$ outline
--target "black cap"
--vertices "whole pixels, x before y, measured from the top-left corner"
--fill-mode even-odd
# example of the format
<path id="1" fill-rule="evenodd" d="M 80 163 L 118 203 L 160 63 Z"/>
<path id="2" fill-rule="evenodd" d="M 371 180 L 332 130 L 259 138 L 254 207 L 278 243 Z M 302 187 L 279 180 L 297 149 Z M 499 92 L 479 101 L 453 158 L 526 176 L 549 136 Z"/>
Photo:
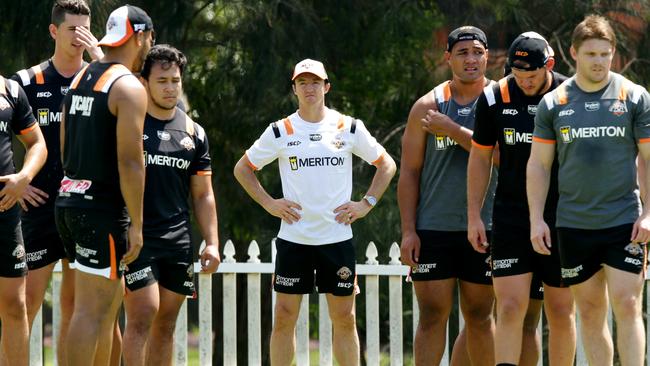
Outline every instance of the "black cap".
<path id="1" fill-rule="evenodd" d="M 447 51 L 451 51 L 454 45 L 460 41 L 471 40 L 476 40 L 482 43 L 486 49 L 488 47 L 487 42 L 487 38 L 484 32 L 480 29 L 476 27 L 472 26 L 462 26 L 452 31 L 448 36 Z"/>
<path id="2" fill-rule="evenodd" d="M 539 34 L 535 32 L 525 32 L 518 36 L 512 43 L 508 52 L 508 65 L 512 68 L 528 71 L 532 71 L 545 66 L 549 58 L 553 56 L 553 50 L 545 39 Z"/>

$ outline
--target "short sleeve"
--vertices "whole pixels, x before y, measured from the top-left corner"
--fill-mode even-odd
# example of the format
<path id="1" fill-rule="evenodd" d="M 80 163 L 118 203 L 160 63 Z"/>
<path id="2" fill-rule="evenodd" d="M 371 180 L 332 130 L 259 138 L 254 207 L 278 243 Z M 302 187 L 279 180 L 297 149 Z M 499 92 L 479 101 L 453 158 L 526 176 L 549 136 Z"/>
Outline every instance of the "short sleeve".
<path id="1" fill-rule="evenodd" d="M 650 142 L 650 95 L 645 89 L 637 85 L 635 85 L 636 90 L 634 91 L 639 93 L 638 101 L 635 106 L 633 118 L 634 118 L 634 130 L 636 140 L 643 143 Z"/>
<path id="2" fill-rule="evenodd" d="M 190 166 L 190 175 L 211 175 L 211 160 L 209 152 L 209 145 L 207 135 L 202 127 L 195 123 L 194 126 L 195 130 L 195 134 L 194 138 L 195 142 L 195 156 Z"/>
<path id="3" fill-rule="evenodd" d="M 352 152 L 370 164 L 374 163 L 381 157 L 385 150 L 368 131 L 362 121 L 357 119 L 355 120 L 356 126 L 356 130 L 354 134 L 356 137 L 354 147 Z"/>
<path id="4" fill-rule="evenodd" d="M 14 99 L 14 111 L 11 126 L 12 130 L 17 136 L 28 132 L 36 126 L 36 121 L 33 115 L 32 110 L 27 97 L 23 89 L 14 81 L 7 82 L 8 93 L 7 97 Z M 17 93 L 14 93 L 13 88 L 17 88 Z M 17 94 L 17 97 L 13 97 Z"/>
<path id="5" fill-rule="evenodd" d="M 497 141 L 496 125 L 492 115 L 491 107 L 488 104 L 487 99 L 484 93 L 482 93 L 477 101 L 475 108 L 475 120 L 474 129 L 472 137 L 475 146 L 482 147 L 494 147 Z"/>
<path id="6" fill-rule="evenodd" d="M 270 124 L 263 133 L 246 152 L 246 155 L 249 161 L 257 171 L 276 159 L 279 154 L 279 142 L 280 138 L 276 138 L 273 132 L 272 124 Z"/>
<path id="7" fill-rule="evenodd" d="M 535 117 L 535 125 L 533 135 L 533 140 L 538 142 L 547 143 L 556 143 L 556 135 L 553 126 L 553 111 L 548 109 L 548 104 L 552 101 L 553 93 L 547 93 L 540 102 Z"/>

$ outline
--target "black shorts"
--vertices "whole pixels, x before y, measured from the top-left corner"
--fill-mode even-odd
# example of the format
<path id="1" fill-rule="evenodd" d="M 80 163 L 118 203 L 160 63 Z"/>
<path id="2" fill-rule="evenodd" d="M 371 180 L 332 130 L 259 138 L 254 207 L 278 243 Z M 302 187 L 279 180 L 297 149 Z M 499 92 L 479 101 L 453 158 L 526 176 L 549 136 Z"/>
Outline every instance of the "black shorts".
<path id="1" fill-rule="evenodd" d="M 22 213 L 22 230 L 25 244 L 27 265 L 29 270 L 39 269 L 66 257 L 64 248 L 56 227 L 54 211 L 54 207 Z"/>
<path id="2" fill-rule="evenodd" d="M 192 249 L 189 244 L 190 240 L 189 227 L 187 227 L 181 238 L 166 239 L 149 237 L 144 237 L 144 245 L 137 259 L 129 265 L 124 274 L 126 286 L 131 292 L 156 283 L 169 290 L 187 296 L 195 297 L 194 270 L 192 255 Z"/>
<path id="3" fill-rule="evenodd" d="M 294 243 L 278 238 L 276 242 L 276 249 L 275 272 L 273 278 L 274 290 L 281 293 L 292 294 L 307 294 L 312 292 L 315 282 L 318 293 L 330 293 L 336 296 L 349 296 L 356 292 L 355 250 L 351 240 L 325 245 L 307 245 Z"/>
<path id="4" fill-rule="evenodd" d="M 22 233 L 21 229 L 20 212 L 17 204 L 13 207 L 5 212 L 0 212 L 0 277 L 21 277 L 27 275 L 27 265 Z"/>
<path id="5" fill-rule="evenodd" d="M 416 281 L 427 281 L 454 278 L 473 283 L 492 285 L 489 254 L 476 252 L 467 238 L 467 232 L 463 231 L 457 232 L 445 231 L 417 230 L 421 242 L 419 259 L 417 267 L 411 269 L 411 280 Z"/>
<path id="6" fill-rule="evenodd" d="M 558 239 L 555 230 L 551 229 L 551 255 L 543 255 L 535 252 L 530 239 L 530 229 L 526 227 L 505 225 L 494 223 L 490 242 L 491 246 L 492 268 L 494 277 L 500 277 L 523 274 L 532 272 L 538 280 L 549 286 L 556 287 L 564 287 L 568 286 L 562 280 L 561 276 Z"/>
<path id="7" fill-rule="evenodd" d="M 562 276 L 564 281 L 570 285 L 582 283 L 590 278 L 601 269 L 603 264 L 631 273 L 638 274 L 645 270 L 647 262 L 647 247 L 645 243 L 641 244 L 629 242 L 634 224 L 627 224 L 606 229 L 590 230 L 563 228 L 557 228 L 560 244 L 560 254 L 562 265 Z"/>
<path id="8" fill-rule="evenodd" d="M 120 279 L 124 268 L 120 262 L 127 249 L 127 232 L 129 221 L 126 210 L 116 211 L 63 207 L 55 207 L 56 224 L 68 258 L 73 267 L 83 272 L 101 276 L 111 279 Z"/>

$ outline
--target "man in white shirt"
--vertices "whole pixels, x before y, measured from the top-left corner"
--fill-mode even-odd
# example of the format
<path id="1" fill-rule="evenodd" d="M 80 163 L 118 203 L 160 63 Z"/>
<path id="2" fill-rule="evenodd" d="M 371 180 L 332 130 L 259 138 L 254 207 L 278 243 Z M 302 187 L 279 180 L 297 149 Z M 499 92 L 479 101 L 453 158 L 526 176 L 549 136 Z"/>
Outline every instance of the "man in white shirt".
<path id="1" fill-rule="evenodd" d="M 331 88 L 323 63 L 307 58 L 296 65 L 293 74 L 293 90 L 299 101 L 299 110 L 285 118 L 270 124 L 258 140 L 247 150 L 234 169 L 234 175 L 250 196 L 272 215 L 282 219 L 278 236 L 274 278 L 274 288 L 277 293 L 274 324 L 271 340 L 271 364 L 276 365 L 290 365 L 295 349 L 294 331 L 303 294 L 311 293 L 315 283 L 319 292 L 327 294 L 329 313 L 333 327 L 334 353 L 339 365 L 359 365 L 359 347 L 354 308 L 354 298 L 356 286 L 355 255 L 350 224 L 367 215 L 387 188 L 397 169 L 394 160 L 366 129 L 362 121 L 344 115 L 325 106 L 325 95 Z M 352 187 L 352 153 L 377 167 L 371 186 L 361 201 L 351 201 Z M 275 199 L 268 194 L 254 173 L 277 158 L 279 166 L 284 197 Z"/>

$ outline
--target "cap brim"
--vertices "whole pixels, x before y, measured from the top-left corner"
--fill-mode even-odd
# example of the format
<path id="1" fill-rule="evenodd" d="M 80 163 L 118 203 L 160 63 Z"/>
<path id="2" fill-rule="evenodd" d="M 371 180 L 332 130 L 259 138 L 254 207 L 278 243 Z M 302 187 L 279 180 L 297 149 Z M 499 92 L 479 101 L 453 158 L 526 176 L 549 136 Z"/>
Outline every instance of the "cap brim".
<path id="1" fill-rule="evenodd" d="M 311 74 L 323 80 L 327 80 L 328 79 L 327 75 L 322 74 L 314 72 L 308 71 L 304 71 L 296 74 L 295 73 L 291 80 L 293 81 L 294 80 L 301 75 L 306 74 Z"/>

